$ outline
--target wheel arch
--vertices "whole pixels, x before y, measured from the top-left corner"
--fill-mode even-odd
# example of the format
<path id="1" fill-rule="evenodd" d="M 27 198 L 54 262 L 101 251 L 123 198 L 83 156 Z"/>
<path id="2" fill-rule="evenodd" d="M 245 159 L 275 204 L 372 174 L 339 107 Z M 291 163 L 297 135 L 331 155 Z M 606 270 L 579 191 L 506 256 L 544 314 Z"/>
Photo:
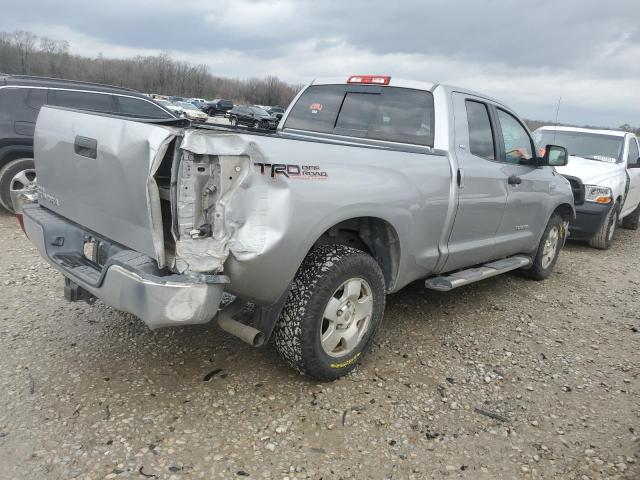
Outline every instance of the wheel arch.
<path id="1" fill-rule="evenodd" d="M 24 158 L 29 158 L 34 159 L 34 154 L 33 147 L 28 145 L 9 145 L 0 149 L 0 169 L 10 162 L 17 159 Z"/>
<path id="2" fill-rule="evenodd" d="M 562 219 L 568 222 L 576 218 L 576 214 L 574 206 L 568 203 L 562 203 L 555 208 L 553 213 L 556 213 L 560 215 Z"/>
<path id="3" fill-rule="evenodd" d="M 390 222 L 382 218 L 374 216 L 359 216 L 337 221 L 324 231 L 313 243 L 309 251 L 318 245 L 339 244 L 353 247 L 364 251 L 372 256 L 381 268 L 384 277 L 387 290 L 391 289 L 395 284 L 398 274 L 401 256 L 401 245 L 397 230 Z"/>

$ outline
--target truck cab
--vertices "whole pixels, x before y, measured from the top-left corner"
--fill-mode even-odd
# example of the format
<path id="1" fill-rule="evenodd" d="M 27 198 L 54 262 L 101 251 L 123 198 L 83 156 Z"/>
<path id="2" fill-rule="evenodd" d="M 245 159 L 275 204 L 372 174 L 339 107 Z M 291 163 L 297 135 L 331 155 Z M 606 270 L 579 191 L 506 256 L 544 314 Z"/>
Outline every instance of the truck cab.
<path id="1" fill-rule="evenodd" d="M 570 235 L 572 239 L 585 240 L 594 248 L 607 249 L 612 245 L 616 228 L 620 225 L 624 228 L 637 230 L 640 216 L 640 169 L 638 140 L 634 134 L 622 131 L 566 127 L 544 126 L 533 133 L 538 144 L 543 145 L 547 142 L 554 142 L 565 147 L 569 155 L 568 165 L 557 168 L 558 172 L 565 176 L 571 184 L 577 213 L 576 219 L 570 224 Z"/>

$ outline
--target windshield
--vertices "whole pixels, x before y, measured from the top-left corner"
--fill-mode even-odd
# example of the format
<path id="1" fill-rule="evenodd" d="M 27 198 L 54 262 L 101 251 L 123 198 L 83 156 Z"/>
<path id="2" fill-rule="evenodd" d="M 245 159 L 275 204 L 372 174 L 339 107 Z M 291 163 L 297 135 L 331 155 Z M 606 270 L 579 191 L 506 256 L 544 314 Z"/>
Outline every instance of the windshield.
<path id="1" fill-rule="evenodd" d="M 618 163 L 621 159 L 624 142 L 624 137 L 609 135 L 584 132 L 565 131 L 559 130 L 539 130 L 534 133 L 534 139 L 539 147 L 544 147 L 549 144 L 562 146 L 566 148 L 569 155 L 582 157 L 587 159 L 611 163 Z"/>

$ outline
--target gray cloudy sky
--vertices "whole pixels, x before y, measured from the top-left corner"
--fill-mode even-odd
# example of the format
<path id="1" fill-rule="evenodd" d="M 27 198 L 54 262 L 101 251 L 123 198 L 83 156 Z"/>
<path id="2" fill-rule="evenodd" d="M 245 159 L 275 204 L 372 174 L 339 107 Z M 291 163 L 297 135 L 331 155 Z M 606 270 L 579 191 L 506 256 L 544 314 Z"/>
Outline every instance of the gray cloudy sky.
<path id="1" fill-rule="evenodd" d="M 290 82 L 305 82 L 319 76 L 345 76 L 355 73 L 383 73 L 398 77 L 451 83 L 488 93 L 507 102 L 525 117 L 545 120 L 554 119 L 557 100 L 562 97 L 560 121 L 615 126 L 627 122 L 640 126 L 640 0 L 191 0 L 126 0 L 92 1 L 0 0 L 0 31 L 29 30 L 37 34 L 68 40 L 73 53 L 117 57 L 168 52 L 175 58 L 209 65 L 213 74 L 236 77 L 276 75 Z"/>

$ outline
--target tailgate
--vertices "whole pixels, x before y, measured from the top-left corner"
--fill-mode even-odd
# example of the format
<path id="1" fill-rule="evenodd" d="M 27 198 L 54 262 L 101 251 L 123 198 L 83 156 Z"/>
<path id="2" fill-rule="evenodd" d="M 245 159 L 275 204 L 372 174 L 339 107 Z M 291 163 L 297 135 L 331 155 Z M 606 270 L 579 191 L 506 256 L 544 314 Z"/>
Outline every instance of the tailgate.
<path id="1" fill-rule="evenodd" d="M 174 127 L 163 126 L 96 114 L 64 109 L 44 107 L 40 112 L 36 126 L 34 149 L 39 198 L 41 205 L 94 232 L 164 263 L 160 206 L 157 187 L 153 176 L 178 130 Z"/>

